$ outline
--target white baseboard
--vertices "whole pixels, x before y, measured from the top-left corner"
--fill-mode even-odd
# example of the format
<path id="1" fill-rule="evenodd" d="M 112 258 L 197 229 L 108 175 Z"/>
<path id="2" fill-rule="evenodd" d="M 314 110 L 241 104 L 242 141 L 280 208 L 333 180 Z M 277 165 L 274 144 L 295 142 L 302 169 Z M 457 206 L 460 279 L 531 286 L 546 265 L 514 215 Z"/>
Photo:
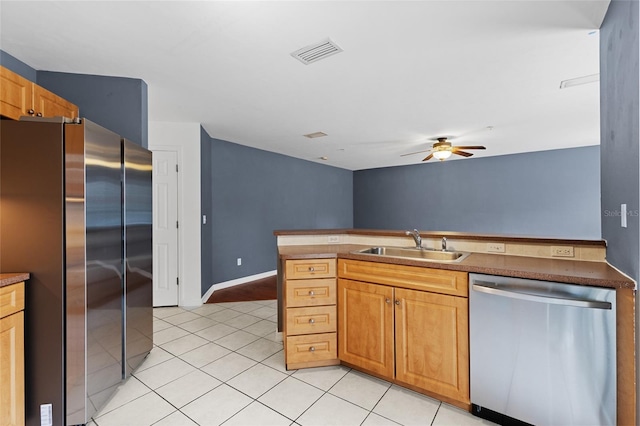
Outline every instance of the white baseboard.
<path id="1" fill-rule="evenodd" d="M 209 289 L 202 297 L 202 303 L 206 303 L 206 301 L 210 298 L 214 291 L 254 281 L 276 275 L 278 271 L 274 270 L 262 273 L 244 277 L 236 279 L 215 284 L 212 285 Z"/>

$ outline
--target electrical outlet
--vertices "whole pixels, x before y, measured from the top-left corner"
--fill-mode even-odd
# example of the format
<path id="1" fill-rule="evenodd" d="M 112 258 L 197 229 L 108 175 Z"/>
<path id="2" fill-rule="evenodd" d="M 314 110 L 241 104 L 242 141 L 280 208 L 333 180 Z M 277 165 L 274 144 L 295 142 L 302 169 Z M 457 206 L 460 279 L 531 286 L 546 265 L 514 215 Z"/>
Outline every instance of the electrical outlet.
<path id="1" fill-rule="evenodd" d="M 552 246 L 551 249 L 551 253 L 552 257 L 574 257 L 574 247 L 570 246 Z"/>
<path id="2" fill-rule="evenodd" d="M 52 426 L 53 421 L 52 420 L 52 404 L 41 404 L 40 407 L 40 420 L 41 426 Z"/>
<path id="3" fill-rule="evenodd" d="M 340 241 L 340 237 L 336 235 L 332 236 L 328 236 L 328 243 L 339 243 Z"/>
<path id="4" fill-rule="evenodd" d="M 487 252 L 504 253 L 505 251 L 505 244 L 503 243 L 487 243 L 487 247 L 486 248 Z"/>
<path id="5" fill-rule="evenodd" d="M 237 258 L 237 266 L 241 266 L 242 264 L 242 258 Z"/>

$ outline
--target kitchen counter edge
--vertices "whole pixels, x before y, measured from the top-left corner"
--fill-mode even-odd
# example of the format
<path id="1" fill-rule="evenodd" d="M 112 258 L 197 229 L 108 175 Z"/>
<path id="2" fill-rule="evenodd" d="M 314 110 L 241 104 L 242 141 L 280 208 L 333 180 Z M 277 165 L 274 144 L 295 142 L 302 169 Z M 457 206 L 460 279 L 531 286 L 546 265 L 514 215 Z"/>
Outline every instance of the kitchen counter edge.
<path id="1" fill-rule="evenodd" d="M 496 254 L 472 253 L 460 263 L 429 262 L 417 260 L 352 253 L 357 250 L 369 247 L 360 245 L 322 245 L 303 246 L 278 246 L 279 259 L 285 260 L 292 259 L 337 258 L 384 263 L 477 273 L 556 282 L 612 288 L 629 289 L 635 289 L 635 283 L 630 279 L 605 262 L 599 262 L 572 260 L 565 260 Z"/>
<path id="2" fill-rule="evenodd" d="M 0 273 L 0 288 L 24 281 L 28 280 L 30 277 L 30 273 Z"/>

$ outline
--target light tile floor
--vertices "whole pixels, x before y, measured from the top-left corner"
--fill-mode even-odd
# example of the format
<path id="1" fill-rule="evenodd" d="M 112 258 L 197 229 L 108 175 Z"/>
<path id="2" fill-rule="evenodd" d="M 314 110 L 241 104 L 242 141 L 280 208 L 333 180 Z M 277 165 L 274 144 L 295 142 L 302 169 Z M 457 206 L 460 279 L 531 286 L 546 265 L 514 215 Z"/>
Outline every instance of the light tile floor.
<path id="1" fill-rule="evenodd" d="M 176 426 L 199 425 L 203 426 L 224 425 L 252 426 L 257 425 L 365 425 L 472 425 L 491 424 L 453 406 L 342 366 L 325 367 L 286 372 L 284 365 L 283 346 L 276 333 L 276 300 L 266 301 L 207 304 L 194 309 L 174 307 L 154 309 L 154 347 L 141 366 L 118 389 L 108 402 L 95 416 L 89 426 L 135 426 L 158 425 Z"/>

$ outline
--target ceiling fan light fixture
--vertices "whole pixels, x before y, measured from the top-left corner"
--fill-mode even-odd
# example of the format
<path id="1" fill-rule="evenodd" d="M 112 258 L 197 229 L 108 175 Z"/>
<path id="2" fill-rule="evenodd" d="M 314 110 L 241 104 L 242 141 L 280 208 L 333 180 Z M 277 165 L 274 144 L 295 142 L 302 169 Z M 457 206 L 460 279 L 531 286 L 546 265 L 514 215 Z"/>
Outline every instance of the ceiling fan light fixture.
<path id="1" fill-rule="evenodd" d="M 441 161 L 442 161 L 449 158 L 452 154 L 453 153 L 449 150 L 438 150 L 433 153 L 433 156 L 437 159 Z"/>

